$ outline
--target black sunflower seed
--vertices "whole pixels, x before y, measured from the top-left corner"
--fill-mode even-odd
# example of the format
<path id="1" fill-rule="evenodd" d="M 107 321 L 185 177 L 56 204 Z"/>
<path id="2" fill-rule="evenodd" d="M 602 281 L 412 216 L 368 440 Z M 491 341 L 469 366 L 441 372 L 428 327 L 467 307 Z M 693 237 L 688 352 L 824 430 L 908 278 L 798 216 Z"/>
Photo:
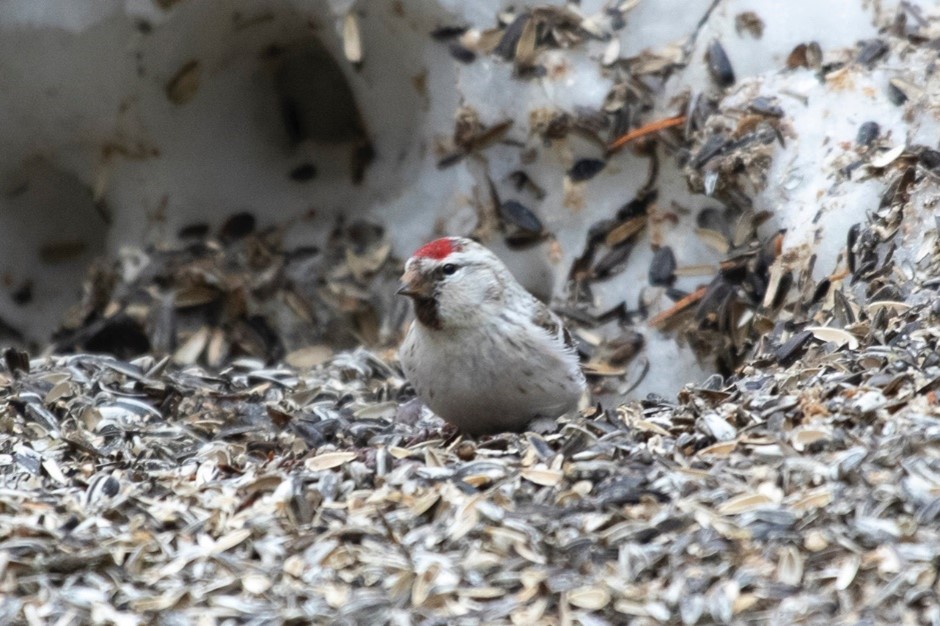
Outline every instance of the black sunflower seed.
<path id="1" fill-rule="evenodd" d="M 524 205 L 514 200 L 508 200 L 500 204 L 499 209 L 501 218 L 508 224 L 510 224 L 518 229 L 527 233 L 537 234 L 542 232 L 543 226 L 540 220 L 536 214 Z"/>
<path id="2" fill-rule="evenodd" d="M 602 160 L 586 158 L 576 161 L 567 173 L 572 182 L 577 182 L 589 180 L 598 174 L 606 166 L 606 162 Z"/>
<path id="3" fill-rule="evenodd" d="M 721 87 L 728 87 L 735 83 L 735 75 L 730 61 L 726 53 L 719 40 L 713 39 L 709 44 L 707 49 L 706 56 L 707 65 L 711 76 L 715 83 Z"/>

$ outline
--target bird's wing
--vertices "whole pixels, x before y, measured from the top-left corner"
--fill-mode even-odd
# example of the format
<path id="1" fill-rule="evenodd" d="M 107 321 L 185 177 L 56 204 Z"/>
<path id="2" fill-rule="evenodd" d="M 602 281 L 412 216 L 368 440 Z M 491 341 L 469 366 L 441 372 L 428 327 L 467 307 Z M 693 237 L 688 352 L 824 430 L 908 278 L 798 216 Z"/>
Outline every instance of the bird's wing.
<path id="1" fill-rule="evenodd" d="M 576 347 L 572 336 L 558 317 L 543 303 L 533 297 L 533 301 L 536 306 L 532 322 L 536 325 L 542 328 L 554 339 L 561 343 L 568 349 L 572 351 L 576 351 Z"/>

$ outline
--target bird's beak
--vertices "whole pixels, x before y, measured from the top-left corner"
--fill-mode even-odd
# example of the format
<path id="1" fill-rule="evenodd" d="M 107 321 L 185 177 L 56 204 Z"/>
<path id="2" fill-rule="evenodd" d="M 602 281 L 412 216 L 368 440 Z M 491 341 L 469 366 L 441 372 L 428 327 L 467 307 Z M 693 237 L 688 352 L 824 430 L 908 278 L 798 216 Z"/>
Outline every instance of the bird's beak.
<path id="1" fill-rule="evenodd" d="M 415 297 L 417 294 L 407 285 L 402 284 L 396 292 L 397 295 L 401 295 L 409 297 Z"/>
<path id="2" fill-rule="evenodd" d="M 433 287 L 430 281 L 426 280 L 421 274 L 412 269 L 405 272 L 401 279 L 401 285 L 396 293 L 402 295 L 413 298 L 430 298 L 433 293 Z"/>

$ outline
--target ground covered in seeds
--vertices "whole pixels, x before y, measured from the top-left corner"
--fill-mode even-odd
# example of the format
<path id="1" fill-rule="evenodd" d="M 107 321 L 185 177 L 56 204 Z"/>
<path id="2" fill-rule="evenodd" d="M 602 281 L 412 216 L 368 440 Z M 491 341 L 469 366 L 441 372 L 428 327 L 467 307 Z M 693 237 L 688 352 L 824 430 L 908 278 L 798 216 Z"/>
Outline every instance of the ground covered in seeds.
<path id="1" fill-rule="evenodd" d="M 787 89 L 764 96 L 757 81 L 730 99 L 690 93 L 647 129 L 651 176 L 633 199 L 585 231 L 583 249 L 567 268 L 569 300 L 554 303 L 574 333 L 597 403 L 530 432 L 472 439 L 456 435 L 415 401 L 393 354 L 408 312 L 393 290 L 401 268 L 383 226 L 354 219 L 337 224 L 323 249 L 282 249 L 287 225 L 259 231 L 251 214 L 236 214 L 217 231 L 184 228 L 175 247 L 123 250 L 119 259 L 91 267 L 82 301 L 67 313 L 45 352 L 4 351 L 0 379 L 0 624 L 285 623 L 392 624 L 851 623 L 940 624 L 940 354 L 940 255 L 934 206 L 940 194 L 940 152 L 915 137 L 900 139 L 867 121 L 822 192 L 859 180 L 884 182 L 877 208 L 841 219 L 830 230 L 847 233 L 844 247 L 829 246 L 825 264 L 822 245 L 783 245 L 789 234 L 766 227 L 774 211 L 752 201 L 767 180 L 777 146 L 793 145 L 794 119 L 781 108 Z M 619 77 L 602 111 L 535 115 L 530 130 L 547 142 L 585 132 L 606 159 L 578 158 L 561 174 L 567 204 L 581 205 L 588 185 L 648 118 L 657 84 L 692 59 L 689 49 L 619 60 L 619 43 L 603 55 Z M 715 198 L 726 208 L 697 211 L 695 234 L 717 252 L 717 264 L 684 268 L 658 234 L 648 280 L 670 303 L 651 310 L 643 298 L 598 311 L 592 290 L 626 267 L 640 235 L 665 223 L 691 221 L 693 211 L 657 209 L 659 161 L 675 157 L 692 189 Z M 568 10 L 546 8 L 501 18 L 492 30 L 443 29 L 435 35 L 462 64 L 485 54 L 511 61 L 521 81 L 547 73 L 536 52 L 574 48 L 606 34 Z M 784 88 L 804 69 L 840 89 L 882 63 L 934 67 L 937 36 L 919 12 L 905 8 L 886 35 L 825 61 L 817 43 L 797 45 L 778 80 Z M 652 337 L 691 345 L 716 374 L 669 397 L 632 398 L 629 369 Z M 555 237 L 531 209 L 500 193 L 488 173 L 488 193 L 474 234 L 496 233 L 523 248 Z M 475 159 L 507 137 L 515 121 L 485 122 L 464 106 L 440 167 Z M 892 78 L 893 97 L 914 118 L 930 104 L 933 69 L 920 85 Z M 708 44 L 708 75 L 723 90 L 736 81 L 718 41 Z M 839 207 L 815 195 L 805 222 L 814 224 Z M 680 275 L 706 276 L 693 292 L 673 288 Z M 545 193 L 519 169 L 513 183 L 537 196 Z M 742 28 L 756 29 L 755 13 L 741 13 Z M 622 16 L 607 11 L 612 30 L 621 29 Z"/>
<path id="2" fill-rule="evenodd" d="M 674 402 L 656 398 L 561 419 L 546 433 L 509 434 L 476 440 L 441 436 L 440 421 L 417 408 L 395 364 L 364 350 L 341 353 L 309 371 L 243 358 L 216 374 L 145 357 L 130 362 L 84 354 L 30 360 L 9 350 L 1 378 L 3 410 L 0 449 L 0 620 L 4 623 L 203 623 L 231 618 L 241 623 L 625 623 L 801 622 L 934 623 L 940 621 L 936 566 L 940 550 L 940 421 L 936 299 L 911 306 L 898 302 L 862 309 L 845 346 L 804 332 L 784 331 L 734 377 L 686 387 Z"/>

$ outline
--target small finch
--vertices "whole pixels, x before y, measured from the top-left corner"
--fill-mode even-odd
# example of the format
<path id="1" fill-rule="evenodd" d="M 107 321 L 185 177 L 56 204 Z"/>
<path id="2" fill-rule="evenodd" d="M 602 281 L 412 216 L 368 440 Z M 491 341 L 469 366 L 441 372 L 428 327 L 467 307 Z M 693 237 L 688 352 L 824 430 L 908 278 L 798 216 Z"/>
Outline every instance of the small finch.
<path id="1" fill-rule="evenodd" d="M 536 417 L 554 418 L 576 408 L 586 384 L 570 334 L 556 315 L 518 283 L 502 262 L 489 250 L 470 239 L 447 236 L 420 247 L 406 263 L 400 293 L 413 299 L 416 316 L 398 353 L 404 370 L 420 399 L 436 414 L 470 435 L 519 430 Z"/>

